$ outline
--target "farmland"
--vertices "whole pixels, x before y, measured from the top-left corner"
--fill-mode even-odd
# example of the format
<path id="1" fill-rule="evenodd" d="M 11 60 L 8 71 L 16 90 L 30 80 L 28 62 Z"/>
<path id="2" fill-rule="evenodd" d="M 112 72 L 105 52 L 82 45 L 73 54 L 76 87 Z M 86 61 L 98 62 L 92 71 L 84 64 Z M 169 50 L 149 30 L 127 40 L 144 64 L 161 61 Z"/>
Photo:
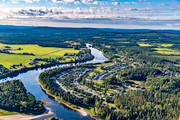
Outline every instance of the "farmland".
<path id="1" fill-rule="evenodd" d="M 25 65 L 33 59 L 38 58 L 51 58 L 64 57 L 66 59 L 64 56 L 65 53 L 72 54 L 76 54 L 80 51 L 79 50 L 75 50 L 72 48 L 65 48 L 47 47 L 42 47 L 38 45 L 16 45 L 2 44 L 1 42 L 0 46 L 0 50 L 2 50 L 8 48 L 10 54 L 2 53 L 0 53 L 0 58 L 1 56 L 0 62 L 2 65 L 8 68 L 13 65 L 18 65 L 20 64 Z M 24 53 L 29 53 L 26 55 L 21 55 Z M 67 58 L 68 62 L 70 58 Z"/>
<path id="2" fill-rule="evenodd" d="M 170 55 L 180 55 L 180 51 L 170 49 L 166 48 L 153 48 L 157 51 L 154 51 L 161 54 Z"/>
<path id="3" fill-rule="evenodd" d="M 45 56 L 62 56 L 66 53 L 78 53 L 79 51 L 80 50 L 75 50 L 71 48 L 64 48 L 48 47 L 42 47 L 38 45 L 14 45 L 0 44 L 0 48 L 3 47 L 8 46 L 12 49 L 11 53 L 32 53 L 36 55 L 36 56 L 45 54 L 53 52 L 55 52 L 56 53 L 53 53 Z M 17 49 L 21 48 L 20 49 L 20 50 Z M 54 51 L 59 51 L 57 52 Z"/>
<path id="4" fill-rule="evenodd" d="M 0 62 L 0 63 L 7 68 L 10 68 L 11 65 L 16 64 L 20 64 L 24 65 L 28 63 L 29 62 L 31 61 L 29 60 L 36 58 L 33 56 L 26 55 L 28 56 L 20 55 L 8 54 L 0 53 L 0 59 L 1 57 Z"/>
<path id="5" fill-rule="evenodd" d="M 45 91 L 49 94 L 54 96 L 60 102 L 64 102 L 74 108 L 83 108 L 89 112 L 94 117 L 98 119 L 117 120 L 126 119 L 177 119 L 180 112 L 178 108 L 180 88 L 179 84 L 180 68 L 180 56 L 179 33 L 172 33 L 175 35 L 167 36 L 157 31 L 128 33 L 124 32 L 94 32 L 96 33 L 77 35 L 79 34 L 69 35 L 66 34 L 71 34 L 72 29 L 69 29 L 69 32 L 65 32 L 66 36 L 60 29 L 55 29 L 51 28 L 51 30 L 43 28 L 42 32 L 39 28 L 35 28 L 40 34 L 38 37 L 33 35 L 32 28 L 29 33 L 20 29 L 18 34 L 2 33 L 0 41 L 3 44 L 0 44 L 1 57 L 0 62 L 2 64 L 0 67 L 0 77 L 11 76 L 12 74 L 5 75 L 8 73 L 13 72 L 15 73 L 27 71 L 32 67 L 36 68 L 41 67 L 43 68 L 67 62 L 78 63 L 72 65 L 49 69 L 41 73 L 39 77 L 39 82 Z M 109 59 L 101 63 L 80 64 L 80 61 L 85 61 L 94 59 L 90 51 L 84 47 L 87 42 L 94 48 L 99 50 Z M 101 54 L 99 58 L 95 56 L 95 60 L 101 59 Z M 22 37 L 22 35 L 26 35 L 31 37 Z M 57 113 L 60 112 L 53 110 Z"/>
<path id="6" fill-rule="evenodd" d="M 140 45 L 138 46 L 147 47 L 152 45 L 149 44 L 141 43 L 137 43 Z"/>

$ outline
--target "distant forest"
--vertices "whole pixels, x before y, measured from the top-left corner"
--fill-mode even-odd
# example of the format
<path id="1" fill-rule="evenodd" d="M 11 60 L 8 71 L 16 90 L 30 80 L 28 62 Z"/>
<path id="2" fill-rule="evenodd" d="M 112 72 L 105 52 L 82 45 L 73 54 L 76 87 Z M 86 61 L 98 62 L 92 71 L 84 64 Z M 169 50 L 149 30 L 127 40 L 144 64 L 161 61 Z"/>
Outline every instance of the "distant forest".
<path id="1" fill-rule="evenodd" d="M 118 43 L 121 41 L 129 41 L 133 42 L 128 46 L 135 46 L 138 44 L 134 43 L 142 39 L 146 40 L 146 42 L 154 42 L 158 41 L 160 43 L 175 43 L 180 44 L 180 42 L 176 40 L 179 36 L 177 35 L 180 35 L 180 31 L 171 31 L 165 30 L 167 31 L 155 30 L 157 31 L 149 30 L 131 30 L 125 29 L 127 30 L 115 29 L 107 29 L 85 28 L 64 28 L 42 27 L 22 27 L 4 26 L 0 26 L 0 43 L 9 44 L 37 44 L 41 46 L 50 47 L 74 47 L 70 44 L 65 41 L 69 41 L 80 42 L 82 47 L 86 46 L 85 45 L 84 43 L 91 42 L 98 45 L 107 43 L 109 44 L 113 44 L 117 46 L 123 46 L 123 43 Z M 180 45 L 176 45 L 175 48 L 180 48 Z"/>

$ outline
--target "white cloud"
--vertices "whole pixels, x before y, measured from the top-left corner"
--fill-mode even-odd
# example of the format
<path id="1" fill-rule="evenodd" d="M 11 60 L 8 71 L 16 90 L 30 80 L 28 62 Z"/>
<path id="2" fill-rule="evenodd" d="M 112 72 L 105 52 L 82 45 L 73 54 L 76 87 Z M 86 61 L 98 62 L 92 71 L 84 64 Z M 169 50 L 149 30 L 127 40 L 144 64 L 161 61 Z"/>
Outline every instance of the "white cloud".
<path id="1" fill-rule="evenodd" d="M 16 4 L 20 1 L 16 0 L 12 0 L 11 2 L 12 4 Z"/>
<path id="2" fill-rule="evenodd" d="M 166 17 L 168 16 L 166 12 L 165 13 L 159 10 L 155 13 L 154 11 L 157 9 L 147 8 L 135 8 L 117 7 L 113 8 L 109 7 L 97 7 L 93 6 L 95 7 L 86 8 L 82 8 L 78 7 L 79 8 L 74 8 L 54 7 L 47 8 L 45 7 L 36 7 L 16 8 L 0 8 L 0 19 L 3 20 L 23 20 L 21 21 L 31 20 L 58 22 L 81 23 L 102 24 L 114 24 L 118 25 L 122 24 L 126 25 L 131 24 L 131 25 L 135 24 L 140 25 L 146 25 L 150 24 L 155 25 L 166 25 L 167 23 L 171 24 L 176 23 L 180 21 L 176 16 L 173 17 L 169 15 L 171 17 Z"/>
<path id="3" fill-rule="evenodd" d="M 78 4 L 82 3 L 88 5 L 104 5 L 108 3 L 104 1 L 102 1 L 94 0 L 96 1 L 92 0 L 50 0 L 54 3 L 64 4 L 71 3 Z"/>
<path id="4" fill-rule="evenodd" d="M 63 4 L 70 3 L 79 4 L 81 2 L 78 0 L 52 0 L 53 3 L 59 3 Z"/>
<path id="5" fill-rule="evenodd" d="M 39 2 L 41 0 L 23 0 L 27 3 Z"/>

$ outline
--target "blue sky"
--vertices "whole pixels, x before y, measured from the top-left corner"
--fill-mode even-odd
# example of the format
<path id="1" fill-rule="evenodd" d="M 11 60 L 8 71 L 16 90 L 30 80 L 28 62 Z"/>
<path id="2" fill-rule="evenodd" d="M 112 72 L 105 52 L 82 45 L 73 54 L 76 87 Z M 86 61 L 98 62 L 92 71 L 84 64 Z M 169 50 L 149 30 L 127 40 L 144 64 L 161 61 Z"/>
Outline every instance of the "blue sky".
<path id="1" fill-rule="evenodd" d="M 44 26 L 69 27 L 89 27 L 126 28 L 132 29 L 136 28 L 151 29 L 180 29 L 180 0 L 0 0 L 0 24 L 7 25 L 24 25 L 37 26 L 35 25 Z"/>

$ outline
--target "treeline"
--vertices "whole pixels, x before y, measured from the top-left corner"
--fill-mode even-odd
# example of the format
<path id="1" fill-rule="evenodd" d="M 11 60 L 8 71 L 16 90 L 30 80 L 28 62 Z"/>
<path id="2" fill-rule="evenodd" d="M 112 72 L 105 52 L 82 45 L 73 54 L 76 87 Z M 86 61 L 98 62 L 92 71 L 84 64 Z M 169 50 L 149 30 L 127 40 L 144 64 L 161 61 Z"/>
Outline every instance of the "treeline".
<path id="1" fill-rule="evenodd" d="M 35 56 L 35 54 L 32 53 L 27 53 L 25 52 L 25 53 L 12 53 L 12 52 L 9 52 L 9 50 L 4 50 L 2 49 L 2 50 L 0 50 L 0 53 L 5 53 L 5 54 L 12 54 L 12 55 L 31 55 L 31 56 Z M 11 50 L 11 49 L 10 50 Z"/>
<path id="2" fill-rule="evenodd" d="M 9 72 L 10 72 L 9 69 L 5 68 L 4 66 L 0 64 L 0 77 L 4 75 Z"/>
<path id="3" fill-rule="evenodd" d="M 100 117 L 101 119 L 112 120 L 137 120 L 141 119 L 146 120 L 150 119 L 151 120 L 176 120 L 179 118 L 180 112 L 180 103 L 179 105 L 180 99 L 180 79 L 178 78 L 162 77 L 157 77 L 155 78 L 149 78 L 145 84 L 145 85 L 147 89 L 143 91 L 142 90 L 132 91 L 127 92 L 120 95 L 114 96 L 113 99 L 109 99 L 108 102 L 115 104 L 118 111 L 114 110 L 112 107 L 102 103 L 100 102 L 102 101 L 96 102 L 96 106 L 94 111 L 96 115 Z"/>
<path id="4" fill-rule="evenodd" d="M 23 81 L 17 80 L 11 80 L 13 81 L 9 81 L 2 83 L 0 83 L 0 109 L 4 109 L 4 110 L 16 112 L 30 114 L 42 114 L 45 110 L 45 109 L 42 102 L 40 101 L 36 101 L 34 96 L 30 93 L 27 92 L 22 82 Z"/>

